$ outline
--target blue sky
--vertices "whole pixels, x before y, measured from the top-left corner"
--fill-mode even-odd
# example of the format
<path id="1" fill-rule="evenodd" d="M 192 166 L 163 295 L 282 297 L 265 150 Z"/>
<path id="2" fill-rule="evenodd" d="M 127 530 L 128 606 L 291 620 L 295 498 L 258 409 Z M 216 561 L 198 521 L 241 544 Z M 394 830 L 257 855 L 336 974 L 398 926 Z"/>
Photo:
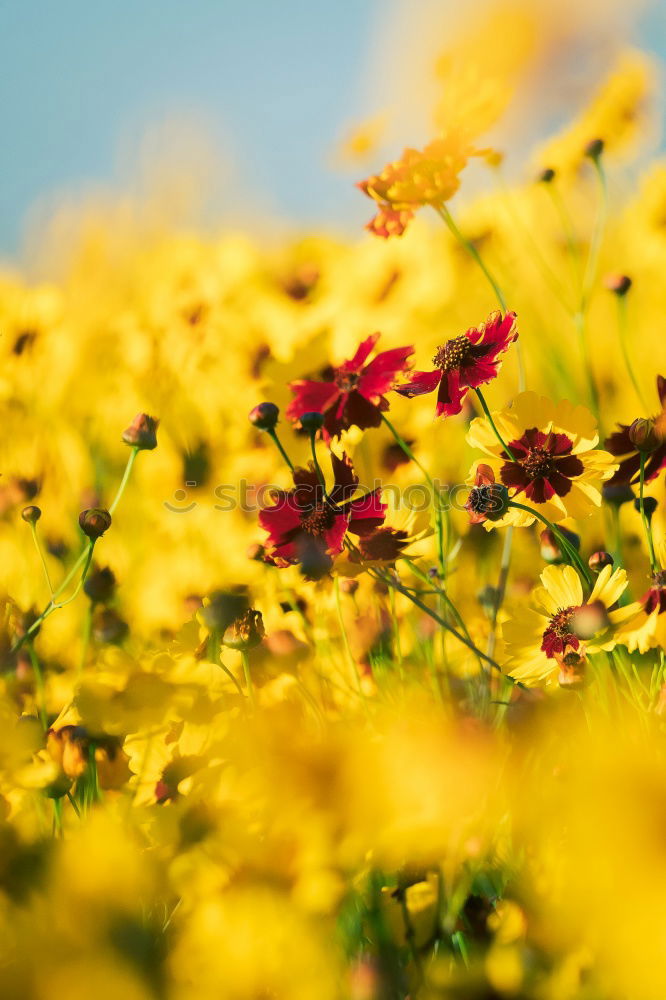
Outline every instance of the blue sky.
<path id="1" fill-rule="evenodd" d="M 85 189 L 96 183 L 119 183 L 119 148 L 137 146 L 146 129 L 173 116 L 201 120 L 217 146 L 235 162 L 235 183 L 246 193 L 256 191 L 279 216 L 303 225 L 364 220 L 367 210 L 345 174 L 331 168 L 331 155 L 347 124 L 359 118 L 359 97 L 367 80 L 367 54 L 375 40 L 378 23 L 395 0 L 233 0 L 115 0 L 111 2 L 83 0 L 0 0 L 0 77 L 2 81 L 0 173 L 0 254 L 11 254 L 19 247 L 23 219 L 37 199 Z M 666 19 L 661 1 L 642 23 L 640 35 L 659 54 L 666 52 Z"/>

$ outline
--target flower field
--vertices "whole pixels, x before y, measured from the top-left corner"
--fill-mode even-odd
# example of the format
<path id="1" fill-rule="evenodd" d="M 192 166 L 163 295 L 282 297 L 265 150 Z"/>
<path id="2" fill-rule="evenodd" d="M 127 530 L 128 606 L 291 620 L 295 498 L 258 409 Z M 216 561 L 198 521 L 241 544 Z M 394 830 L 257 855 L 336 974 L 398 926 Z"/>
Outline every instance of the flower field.
<path id="1" fill-rule="evenodd" d="M 487 78 L 436 109 L 432 137 L 359 180 L 358 202 L 370 221 L 348 242 L 315 233 L 271 244 L 231 231 L 142 230 L 119 212 L 88 216 L 56 277 L 38 281 L 10 269 L 0 276 L 0 612 L 0 998 L 6 1000 L 402 1000 L 662 1000 L 666 995 L 666 494 L 666 162 L 649 149 L 658 87 L 647 55 L 625 53 L 575 119 L 527 155 L 519 179 L 504 177 L 503 156 L 485 137 L 510 100 L 509 58 L 487 68 Z M 481 193 L 464 197 L 467 174 L 482 177 Z"/>

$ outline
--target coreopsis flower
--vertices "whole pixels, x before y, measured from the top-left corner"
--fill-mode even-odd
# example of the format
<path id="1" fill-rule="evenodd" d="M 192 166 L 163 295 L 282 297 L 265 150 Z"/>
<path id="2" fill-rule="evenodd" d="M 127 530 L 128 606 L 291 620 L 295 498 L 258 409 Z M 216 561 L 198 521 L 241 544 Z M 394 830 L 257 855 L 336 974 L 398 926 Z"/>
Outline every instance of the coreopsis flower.
<path id="1" fill-rule="evenodd" d="M 511 405 L 492 415 L 496 426 L 511 454 L 501 446 L 486 418 L 475 418 L 470 426 L 467 441 L 484 452 L 496 478 L 511 491 L 511 498 L 528 506 L 532 505 L 552 523 L 568 517 L 583 517 L 601 503 L 600 484 L 611 477 L 616 468 L 611 454 L 595 448 L 598 440 L 595 418 L 587 409 L 565 400 L 555 403 L 529 390 L 518 395 Z M 524 526 L 533 523 L 534 517 L 513 507 L 495 524 Z"/>
<path id="2" fill-rule="evenodd" d="M 642 653 L 652 648 L 662 648 L 666 646 L 666 570 L 660 569 L 653 573 L 650 587 L 642 596 L 638 603 L 640 610 L 638 617 L 629 623 L 622 635 L 622 642 L 626 645 L 630 652 L 637 650 Z"/>
<path id="3" fill-rule="evenodd" d="M 619 460 L 619 467 L 610 482 L 614 484 L 639 482 L 640 472 L 641 450 L 645 456 L 644 476 L 646 482 L 655 478 L 666 465 L 666 377 L 659 375 L 657 379 L 657 391 L 662 409 L 660 413 L 651 420 L 645 421 L 635 421 L 630 425 L 618 424 L 619 430 L 610 435 L 605 442 L 605 448 Z"/>
<path id="4" fill-rule="evenodd" d="M 396 389 L 400 394 L 411 398 L 438 390 L 437 397 L 436 414 L 449 416 L 461 413 L 463 400 L 469 388 L 477 388 L 497 377 L 501 364 L 500 357 L 518 337 L 516 326 L 516 313 L 510 312 L 503 315 L 497 311 L 489 316 L 486 322 L 468 329 L 464 334 L 449 340 L 438 348 L 432 360 L 434 367 L 433 371 L 420 371 L 412 373 L 407 382 Z"/>
<path id="5" fill-rule="evenodd" d="M 343 550 L 348 533 L 365 537 L 384 522 L 386 506 L 381 500 L 379 488 L 357 497 L 358 479 L 347 455 L 340 458 L 331 453 L 334 484 L 328 494 L 322 487 L 312 463 L 306 468 L 296 468 L 293 473 L 294 488 L 288 491 L 278 490 L 274 492 L 274 504 L 259 513 L 259 523 L 268 535 L 266 546 L 267 554 L 281 567 L 305 562 L 312 563 L 315 551 L 330 566 L 331 559 Z"/>
<path id="6" fill-rule="evenodd" d="M 475 150 L 462 130 L 452 130 L 431 142 L 422 150 L 406 148 L 401 158 L 386 165 L 379 174 L 371 176 L 357 184 L 360 190 L 379 205 L 378 215 L 365 227 L 370 231 L 385 238 L 392 235 L 402 235 L 415 210 L 426 205 L 438 205 L 447 201 L 457 192 L 460 182 L 459 176 L 471 156 L 478 155 L 480 151 Z"/>
<path id="7" fill-rule="evenodd" d="M 342 431 L 354 426 L 364 429 L 381 425 L 381 415 L 389 406 L 385 394 L 397 385 L 408 369 L 413 347 L 401 347 L 378 353 L 368 364 L 368 359 L 381 334 L 375 333 L 363 341 L 352 358 L 336 367 L 330 366 L 325 369 L 320 380 L 297 380 L 289 384 L 294 397 L 286 409 L 287 416 L 295 422 L 307 413 L 320 412 L 325 417 L 321 432 L 326 440 L 340 435 Z"/>
<path id="8" fill-rule="evenodd" d="M 619 641 L 620 627 L 636 617 L 640 609 L 637 603 L 611 610 L 627 587 L 627 577 L 624 569 L 613 570 L 611 566 L 604 568 L 597 578 L 591 594 L 585 599 L 579 574 L 570 566 L 548 565 L 541 574 L 541 586 L 534 589 L 530 602 L 518 605 L 512 615 L 501 627 L 508 658 L 505 664 L 506 674 L 527 684 L 539 683 L 568 667 L 580 672 L 584 658 L 589 654 L 613 649 Z"/>

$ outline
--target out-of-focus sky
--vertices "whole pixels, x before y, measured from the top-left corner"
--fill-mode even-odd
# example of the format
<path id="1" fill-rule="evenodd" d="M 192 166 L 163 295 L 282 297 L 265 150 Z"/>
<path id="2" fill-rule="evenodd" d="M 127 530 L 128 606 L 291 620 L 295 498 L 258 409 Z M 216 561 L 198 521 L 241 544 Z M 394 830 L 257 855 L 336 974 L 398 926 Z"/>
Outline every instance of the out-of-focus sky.
<path id="1" fill-rule="evenodd" d="M 121 188 L 144 157 L 194 164 L 211 150 L 220 158 L 201 173 L 223 215 L 251 204 L 253 210 L 301 226 L 327 226 L 340 230 L 362 224 L 369 212 L 350 180 L 363 174 L 366 166 L 342 169 L 336 149 L 352 124 L 382 109 L 383 94 L 399 71 L 400 23 L 434 4 L 431 0 L 197 0 L 116 0 L 105 3 L 82 0 L 0 0 L 0 77 L 2 81 L 0 165 L 0 254 L 11 255 L 19 249 L 24 221 L 36 204 L 44 210 L 64 195 L 85 193 L 99 185 Z M 635 17 L 629 38 L 662 56 L 666 54 L 666 13 L 663 0 Z M 604 4 L 580 0 L 580 6 L 595 5 L 603 19 Z M 452 7 L 448 0 L 441 0 L 442 11 Z"/>

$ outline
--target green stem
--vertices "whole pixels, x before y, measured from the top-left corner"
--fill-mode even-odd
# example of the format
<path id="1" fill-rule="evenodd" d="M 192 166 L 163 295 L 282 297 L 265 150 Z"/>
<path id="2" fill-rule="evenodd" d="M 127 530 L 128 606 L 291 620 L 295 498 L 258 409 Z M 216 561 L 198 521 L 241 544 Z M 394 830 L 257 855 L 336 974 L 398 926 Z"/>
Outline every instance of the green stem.
<path id="1" fill-rule="evenodd" d="M 326 496 L 326 489 L 325 478 L 317 457 L 315 440 L 316 436 L 316 431 L 310 432 L 310 441 L 311 451 L 314 467 L 320 484 Z"/>
<path id="2" fill-rule="evenodd" d="M 502 437 L 494 421 L 481 390 L 477 387 L 475 391 L 480 402 L 485 415 L 488 420 L 493 431 L 498 441 L 504 450 L 513 462 L 519 461 L 511 450 Z"/>
<path id="3" fill-rule="evenodd" d="M 82 588 L 90 568 L 93 556 L 95 541 L 91 539 L 89 543 L 87 555 L 83 571 L 75 589 L 68 599 L 54 604 L 52 610 L 61 609 L 76 599 Z"/>
<path id="4" fill-rule="evenodd" d="M 508 507 L 521 510 L 529 514 L 542 522 L 554 535 L 557 539 L 562 550 L 568 558 L 570 563 L 576 568 L 583 580 L 588 586 L 592 587 L 592 579 L 589 571 L 574 546 L 570 544 L 561 531 L 549 520 L 543 515 L 535 509 L 511 500 Z"/>
<path id="5" fill-rule="evenodd" d="M 256 708 L 256 704 L 253 681 L 252 682 L 251 672 L 248 654 L 246 650 L 241 650 L 241 658 L 248 698 L 253 712 Z"/>
<path id="6" fill-rule="evenodd" d="M 36 523 L 32 522 L 30 524 L 34 544 L 40 559 L 44 574 L 51 597 L 53 597 L 53 588 L 43 551 L 40 545 L 37 533 Z"/>
<path id="7" fill-rule="evenodd" d="M 433 206 L 443 220 L 454 237 L 473 259 L 480 269 L 491 287 L 503 312 L 507 313 L 508 309 L 505 297 L 499 284 L 486 265 L 473 243 L 464 236 L 456 224 L 445 204 L 441 203 Z M 524 391 L 526 383 L 524 363 L 521 341 L 516 341 L 516 350 L 518 362 L 519 381 L 519 391 Z"/>
<path id="8" fill-rule="evenodd" d="M 497 634 L 497 620 L 505 597 L 511 562 L 513 538 L 513 527 L 509 526 L 506 531 L 503 545 L 499 576 L 492 609 L 491 626 L 487 649 L 489 655 L 494 656 Z"/>
<path id="9" fill-rule="evenodd" d="M 282 445 L 274 428 L 267 431 L 288 467 L 293 473 L 294 466 Z"/>
<path id="10" fill-rule="evenodd" d="M 55 599 L 63 592 L 92 551 L 87 545 L 77 558 L 61 583 L 54 591 L 48 605 L 26 633 L 13 644 L 11 652 L 16 652 L 21 646 L 40 626 L 43 621 L 57 608 L 64 605 L 57 605 Z M 126 486 L 139 449 L 133 447 L 129 456 L 123 476 L 115 497 L 109 509 L 109 513 L 113 513 L 118 505 L 123 494 Z M 81 583 L 85 577 L 85 571 Z"/>
<path id="11" fill-rule="evenodd" d="M 120 501 L 130 477 L 133 466 L 140 449 L 134 445 L 131 450 L 122 478 L 115 497 L 108 509 L 110 514 L 113 515 Z"/>
<path id="12" fill-rule="evenodd" d="M 448 543 L 444 544 L 444 531 L 442 513 L 446 516 L 447 539 L 450 538 L 451 529 L 450 514 L 448 507 L 442 510 L 441 495 L 428 471 L 418 460 L 409 446 L 383 412 L 381 416 L 383 421 L 393 436 L 398 445 L 404 453 L 416 466 L 422 473 L 432 492 L 432 501 L 435 514 L 437 537 L 438 560 L 440 572 L 442 579 L 446 579 L 447 573 Z"/>
<path id="13" fill-rule="evenodd" d="M 599 187 L 599 201 L 583 282 L 581 298 L 581 311 L 585 311 L 589 303 L 590 298 L 597 275 L 600 251 L 605 231 L 608 213 L 608 187 L 605 172 L 600 157 L 594 157 L 593 162 Z"/>
<path id="14" fill-rule="evenodd" d="M 647 540 L 648 545 L 651 569 L 653 573 L 657 572 L 658 568 L 652 532 L 651 522 L 646 513 L 644 507 L 645 464 L 646 458 L 644 452 L 640 452 L 639 493 L 639 498 L 640 512 Z"/>
<path id="15" fill-rule="evenodd" d="M 45 685 L 43 673 L 32 641 L 28 642 L 28 650 L 32 668 L 34 675 L 37 694 L 38 708 L 41 723 L 45 733 L 48 728 L 48 720 L 46 708 L 46 698 Z"/>
<path id="16" fill-rule="evenodd" d="M 630 356 L 627 341 L 628 326 L 627 319 L 627 300 L 626 295 L 616 295 L 617 302 L 618 324 L 618 333 L 620 345 L 625 365 L 638 399 L 643 407 L 645 415 L 650 412 L 646 406 Z"/>

